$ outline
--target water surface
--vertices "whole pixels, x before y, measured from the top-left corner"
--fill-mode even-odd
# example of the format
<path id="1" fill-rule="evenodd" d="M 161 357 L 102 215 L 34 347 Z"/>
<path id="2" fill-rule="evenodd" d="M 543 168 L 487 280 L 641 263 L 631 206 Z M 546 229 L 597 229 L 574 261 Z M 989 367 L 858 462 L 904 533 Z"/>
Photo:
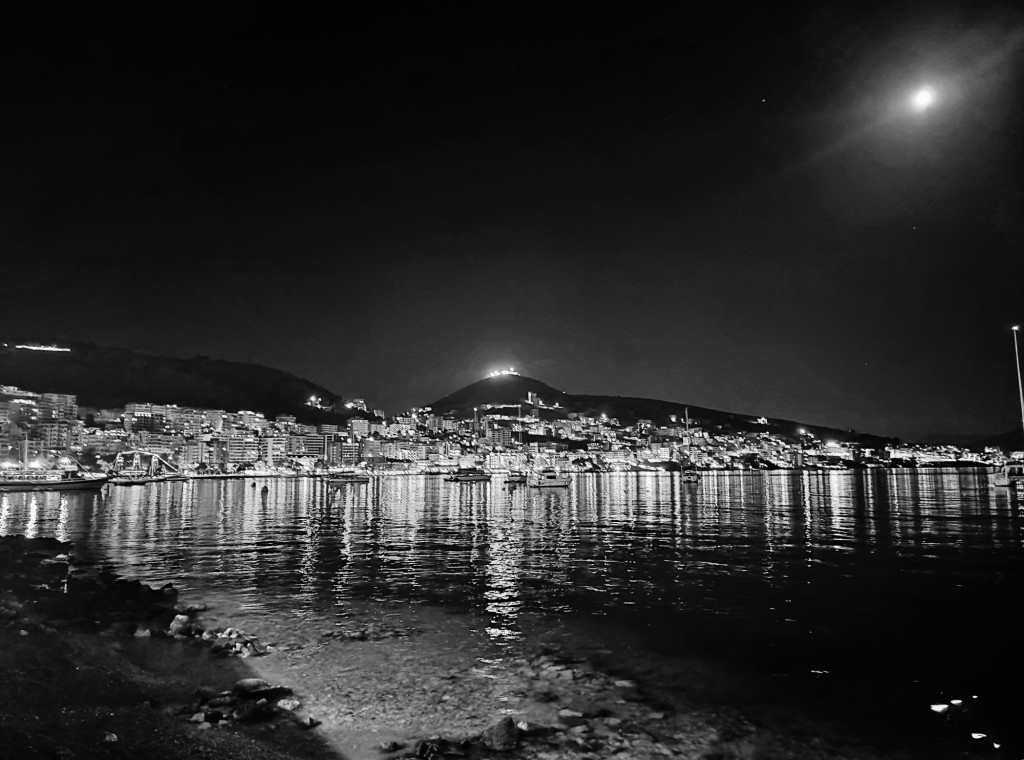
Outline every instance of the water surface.
<path id="1" fill-rule="evenodd" d="M 672 473 L 578 475 L 568 489 L 537 490 L 492 483 L 451 484 L 436 476 L 380 476 L 369 484 L 332 487 L 312 479 L 203 481 L 105 489 L 101 494 L 11 494 L 0 500 L 0 534 L 46 535 L 76 542 L 77 553 L 152 584 L 171 582 L 198 598 L 220 594 L 252 613 L 319 619 L 330 611 L 367 603 L 420 604 L 480 616 L 489 637 L 500 647 L 543 636 L 604 647 L 614 665 L 641 671 L 666 690 L 737 704 L 769 719 L 845 720 L 882 742 L 919 746 L 928 736 L 965 738 L 967 749 L 1015 748 L 1020 676 L 1016 619 L 1024 586 L 1021 515 L 1014 495 L 990 486 L 985 471 L 962 470 L 709 473 L 697 484 L 684 484 Z M 929 707 L 957 699 L 965 704 L 940 715 Z"/>

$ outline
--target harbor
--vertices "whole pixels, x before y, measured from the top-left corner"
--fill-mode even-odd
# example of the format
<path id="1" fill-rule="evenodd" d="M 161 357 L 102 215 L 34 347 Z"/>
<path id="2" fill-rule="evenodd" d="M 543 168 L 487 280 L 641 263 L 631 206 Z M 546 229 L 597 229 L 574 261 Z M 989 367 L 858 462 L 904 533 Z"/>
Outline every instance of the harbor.
<path id="1" fill-rule="evenodd" d="M 526 757 L 620 757 L 628 743 L 639 757 L 668 752 L 684 757 L 755 751 L 795 757 L 984 757 L 1021 744 L 1012 715 L 1019 667 L 1012 662 L 1012 627 L 1002 625 L 1024 582 L 1021 511 L 1014 490 L 993 487 L 986 470 L 704 473 L 697 484 L 685 483 L 679 473 L 574 474 L 567 489 L 512 487 L 499 480 L 453 484 L 432 476 L 375 477 L 367 484 L 335 488 L 317 479 L 277 479 L 255 489 L 245 480 L 165 482 L 88 494 L 6 494 L 0 497 L 0 533 L 73 541 L 76 558 L 157 587 L 172 582 L 184 603 L 207 605 L 202 625 L 253 632 L 277 651 L 245 662 L 269 683 L 299 684 L 296 697 L 322 724 L 315 729 L 345 758 L 381 757 L 379 744 L 394 741 L 408 748 L 433 735 L 454 741 L 481 734 L 505 716 L 552 729 L 552 743 L 525 735 L 519 752 Z M 605 717 L 643 728 L 642 735 L 608 726 Z"/>

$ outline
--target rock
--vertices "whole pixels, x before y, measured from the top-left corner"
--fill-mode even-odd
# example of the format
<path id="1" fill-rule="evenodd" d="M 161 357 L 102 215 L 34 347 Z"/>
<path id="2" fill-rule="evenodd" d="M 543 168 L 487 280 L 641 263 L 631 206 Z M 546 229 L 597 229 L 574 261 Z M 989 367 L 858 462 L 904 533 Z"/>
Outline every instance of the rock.
<path id="1" fill-rule="evenodd" d="M 583 713 L 578 711 L 566 708 L 564 708 L 558 711 L 558 716 L 561 718 L 583 718 Z"/>
<path id="2" fill-rule="evenodd" d="M 285 696 L 289 696 L 293 693 L 289 687 L 278 685 L 254 690 L 240 695 L 244 699 L 250 700 L 255 699 L 275 700 Z"/>
<path id="3" fill-rule="evenodd" d="M 257 721 L 266 719 L 272 716 L 273 712 L 273 707 L 265 700 L 261 700 L 255 701 L 248 701 L 240 703 L 232 712 L 232 716 L 235 720 L 242 721 Z"/>
<path id="4" fill-rule="evenodd" d="M 301 707 L 301 703 L 298 699 L 290 698 L 285 698 L 278 701 L 277 705 L 283 709 L 291 711 L 297 710 Z"/>
<path id="5" fill-rule="evenodd" d="M 493 750 L 500 751 L 510 751 L 516 748 L 519 742 L 519 731 L 511 717 L 506 716 L 489 728 L 484 731 L 481 737 L 484 745 Z"/>
<path id="6" fill-rule="evenodd" d="M 117 742 L 118 738 L 116 734 L 110 732 L 106 732 L 104 736 L 104 742 Z"/>
<path id="7" fill-rule="evenodd" d="M 194 693 L 202 700 L 207 701 L 223 694 L 220 691 L 208 686 L 199 686 Z"/>
<path id="8" fill-rule="evenodd" d="M 212 698 L 207 701 L 207 707 L 212 708 L 229 707 L 239 702 L 238 697 L 231 695 L 226 695 L 224 696 L 217 696 Z"/>
<path id="9" fill-rule="evenodd" d="M 270 684 L 265 680 L 257 678 L 246 678 L 236 682 L 233 688 L 234 693 L 242 695 L 261 690 L 270 688 Z"/>
<path id="10" fill-rule="evenodd" d="M 197 712 L 190 717 L 190 722 L 197 723 L 203 723 L 205 720 L 205 713 L 201 712 Z"/>
<path id="11" fill-rule="evenodd" d="M 393 752 L 404 748 L 406 744 L 392 740 L 379 743 L 379 750 L 386 753 Z"/>
<path id="12" fill-rule="evenodd" d="M 191 624 L 188 615 L 178 614 L 172 620 L 168 628 L 168 633 L 173 636 L 184 633 L 184 630 Z"/>

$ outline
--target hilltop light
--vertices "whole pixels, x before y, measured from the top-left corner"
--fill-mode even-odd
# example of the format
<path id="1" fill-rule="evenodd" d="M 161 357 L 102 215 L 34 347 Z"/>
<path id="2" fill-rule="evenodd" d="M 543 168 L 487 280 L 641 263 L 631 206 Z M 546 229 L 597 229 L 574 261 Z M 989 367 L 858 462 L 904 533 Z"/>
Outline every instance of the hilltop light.
<path id="1" fill-rule="evenodd" d="M 515 368 L 510 366 L 506 369 L 492 371 L 486 376 L 489 378 L 512 375 L 519 376 L 520 374 Z"/>

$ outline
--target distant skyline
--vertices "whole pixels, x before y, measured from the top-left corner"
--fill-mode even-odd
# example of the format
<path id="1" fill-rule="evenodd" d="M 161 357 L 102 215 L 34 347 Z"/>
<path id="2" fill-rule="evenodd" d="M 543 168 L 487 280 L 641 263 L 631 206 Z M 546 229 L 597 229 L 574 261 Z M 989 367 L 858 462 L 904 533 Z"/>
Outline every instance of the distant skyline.
<path id="1" fill-rule="evenodd" d="M 653 5 L 618 10 L 575 2 L 437 8 L 221 5 L 202 12 L 143 8 L 110 17 L 92 9 L 23 11 L 0 31 L 6 110 L 0 133 L 7 147 L 0 177 L 0 240 L 7 286 L 0 307 L 4 332 L 83 340 L 180 356 L 201 354 L 277 367 L 390 411 L 423 404 L 506 366 L 569 392 L 632 395 L 902 437 L 999 433 L 1020 425 L 1011 326 L 1024 320 L 1024 15 L 1012 3 L 793 4 L 707 9 Z M 926 109 L 913 96 L 926 86 L 935 92 Z"/>

